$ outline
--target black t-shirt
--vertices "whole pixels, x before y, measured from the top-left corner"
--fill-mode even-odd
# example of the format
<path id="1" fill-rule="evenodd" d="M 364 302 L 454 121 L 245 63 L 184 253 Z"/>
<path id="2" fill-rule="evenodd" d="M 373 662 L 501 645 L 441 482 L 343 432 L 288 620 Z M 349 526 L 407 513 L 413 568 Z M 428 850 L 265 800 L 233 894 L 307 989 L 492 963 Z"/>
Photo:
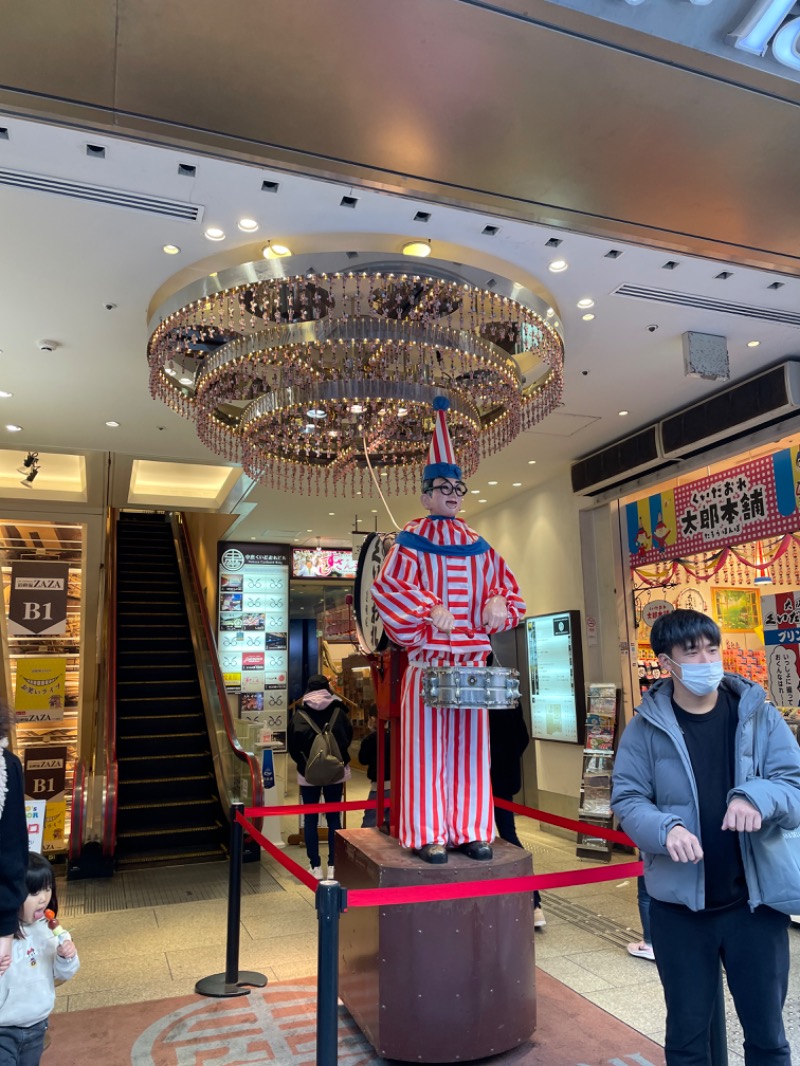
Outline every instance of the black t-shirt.
<path id="1" fill-rule="evenodd" d="M 701 714 L 688 713 L 672 701 L 673 710 L 687 746 L 695 778 L 699 802 L 700 838 L 704 854 L 705 910 L 720 910 L 737 904 L 748 898 L 738 832 L 721 829 L 727 806 L 727 797 L 735 782 L 735 738 L 738 721 L 739 699 L 722 686 L 718 692 L 717 703 L 711 711 Z"/>

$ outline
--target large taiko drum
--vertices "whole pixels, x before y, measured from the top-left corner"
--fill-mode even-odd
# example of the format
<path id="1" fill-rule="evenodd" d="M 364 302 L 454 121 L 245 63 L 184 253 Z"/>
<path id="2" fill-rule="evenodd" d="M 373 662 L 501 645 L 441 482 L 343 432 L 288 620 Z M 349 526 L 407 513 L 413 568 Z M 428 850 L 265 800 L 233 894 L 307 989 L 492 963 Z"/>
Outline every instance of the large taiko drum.
<path id="1" fill-rule="evenodd" d="M 478 707 L 493 708 L 512 708 L 520 698 L 519 671 L 501 667 L 455 666 L 426 667 L 423 672 L 422 689 L 424 704 L 436 708 L 474 708 Z"/>

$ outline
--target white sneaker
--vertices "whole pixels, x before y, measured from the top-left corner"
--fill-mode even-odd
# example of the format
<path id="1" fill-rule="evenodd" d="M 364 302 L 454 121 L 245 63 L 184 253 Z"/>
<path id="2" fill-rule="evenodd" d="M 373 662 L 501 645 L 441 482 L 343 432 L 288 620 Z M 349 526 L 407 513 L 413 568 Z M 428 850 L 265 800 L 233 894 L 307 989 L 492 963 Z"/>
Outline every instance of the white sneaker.
<path id="1" fill-rule="evenodd" d="M 541 907 L 535 907 L 533 912 L 534 916 L 534 928 L 542 928 L 546 926 L 546 920 Z"/>
<path id="2" fill-rule="evenodd" d="M 642 958 L 654 961 L 654 952 L 652 946 L 647 944 L 643 941 L 638 942 L 627 944 L 627 952 L 633 956 Z"/>
<path id="3" fill-rule="evenodd" d="M 323 872 L 321 866 L 310 866 L 310 872 L 317 880 L 321 881 L 323 878 Z"/>
<path id="4" fill-rule="evenodd" d="M 335 880 L 335 870 L 333 865 L 327 865 L 327 880 Z"/>

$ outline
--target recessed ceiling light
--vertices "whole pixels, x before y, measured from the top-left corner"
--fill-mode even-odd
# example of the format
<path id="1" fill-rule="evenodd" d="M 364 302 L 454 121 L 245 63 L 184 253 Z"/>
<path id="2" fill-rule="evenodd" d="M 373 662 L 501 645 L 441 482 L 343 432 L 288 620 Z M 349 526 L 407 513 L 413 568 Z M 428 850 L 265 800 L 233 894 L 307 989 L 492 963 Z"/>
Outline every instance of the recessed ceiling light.
<path id="1" fill-rule="evenodd" d="M 221 241 L 225 239 L 225 233 L 220 227 L 210 227 L 205 230 L 205 237 L 212 241 Z"/>
<path id="2" fill-rule="evenodd" d="M 477 502 L 480 503 L 485 503 L 488 501 L 484 498 L 479 498 Z"/>
<path id="3" fill-rule="evenodd" d="M 594 306 L 594 299 L 587 297 L 583 298 L 577 302 L 577 307 L 581 309 L 588 309 Z"/>
<path id="4" fill-rule="evenodd" d="M 403 245 L 402 250 L 404 255 L 419 257 L 424 258 L 430 256 L 432 250 L 429 242 L 425 241 L 412 241 Z"/>
<path id="5" fill-rule="evenodd" d="M 312 529 L 307 529 L 306 531 L 307 533 L 311 533 L 312 531 Z"/>
<path id="6" fill-rule="evenodd" d="M 193 378 L 186 376 L 179 378 L 180 384 L 187 386 L 193 384 Z"/>
<path id="7" fill-rule="evenodd" d="M 208 276 L 210 277 L 208 278 L 214 278 L 218 277 L 218 273 L 216 270 L 215 272 L 211 272 Z"/>
<path id="8" fill-rule="evenodd" d="M 626 410 L 619 410 L 618 414 L 623 417 L 628 415 L 630 413 Z"/>
<path id="9" fill-rule="evenodd" d="M 335 516 L 335 512 L 328 512 L 328 515 L 331 516 Z"/>
<path id="10" fill-rule="evenodd" d="M 758 347 L 760 345 L 760 341 L 758 340 L 752 340 L 747 342 L 747 347 L 752 348 Z"/>
<path id="11" fill-rule="evenodd" d="M 470 490 L 471 494 L 479 494 L 480 490 Z"/>
<path id="12" fill-rule="evenodd" d="M 585 321 L 593 321 L 595 317 L 596 316 L 592 313 L 587 313 L 583 315 L 582 316 L 582 320 Z"/>
<path id="13" fill-rule="evenodd" d="M 22 431 L 23 427 L 13 424 L 7 424 L 5 428 L 9 432 L 15 433 Z"/>
<path id="14" fill-rule="evenodd" d="M 318 408 L 313 408 L 306 411 L 307 417 L 314 419 L 323 419 L 327 416 L 325 410 Z"/>
<path id="15" fill-rule="evenodd" d="M 523 483 L 519 482 L 514 482 L 516 483 L 512 483 L 512 487 L 521 487 Z"/>
<path id="16" fill-rule="evenodd" d="M 275 259 L 288 257 L 292 255 L 292 251 L 288 246 L 281 244 L 275 244 L 269 242 L 262 250 L 263 257 L 267 259 Z"/>
<path id="17" fill-rule="evenodd" d="M 535 460 L 529 460 L 528 463 L 528 465 L 535 465 L 537 461 Z"/>
<path id="18" fill-rule="evenodd" d="M 113 421 L 108 421 L 105 423 L 107 427 L 114 428 L 119 428 L 120 424 L 119 422 L 115 421 L 111 420 Z"/>
<path id="19" fill-rule="evenodd" d="M 0 398 L 10 398 L 14 395 L 12 393 L 4 390 L 0 390 Z"/>
<path id="20" fill-rule="evenodd" d="M 554 309 L 552 307 L 548 307 L 546 311 L 546 317 L 551 318 L 555 313 Z"/>
<path id="21" fill-rule="evenodd" d="M 555 259 L 548 266 L 548 271 L 555 273 L 559 273 L 568 269 L 568 264 L 566 260 L 562 259 Z"/>
<path id="22" fill-rule="evenodd" d="M 494 481 L 490 481 L 489 480 L 488 485 L 492 486 L 496 486 L 498 483 L 496 480 Z"/>
<path id="23" fill-rule="evenodd" d="M 372 508 L 371 513 L 376 514 L 378 513 L 377 510 L 378 509 L 373 509 Z"/>
<path id="24" fill-rule="evenodd" d="M 258 222 L 251 218 L 241 218 L 237 223 L 239 230 L 246 232 L 254 232 L 258 230 L 259 226 Z"/>
<path id="25" fill-rule="evenodd" d="M 162 249 L 164 253 L 170 255 L 174 255 L 179 254 L 181 250 L 179 246 L 172 244 L 165 244 Z"/>

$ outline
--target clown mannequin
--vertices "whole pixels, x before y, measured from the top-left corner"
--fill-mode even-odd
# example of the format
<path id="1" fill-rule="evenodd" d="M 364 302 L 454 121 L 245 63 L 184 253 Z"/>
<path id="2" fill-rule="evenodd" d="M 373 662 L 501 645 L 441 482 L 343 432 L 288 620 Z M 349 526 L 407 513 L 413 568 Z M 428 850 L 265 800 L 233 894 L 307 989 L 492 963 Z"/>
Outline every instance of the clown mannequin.
<path id="1" fill-rule="evenodd" d="M 515 627 L 526 610 L 516 580 L 502 558 L 457 515 L 467 490 L 454 456 L 445 417 L 449 402 L 441 396 L 434 401 L 436 424 L 428 465 L 424 468 L 421 502 L 429 516 L 410 522 L 398 536 L 371 591 L 389 637 L 409 651 L 409 664 L 403 676 L 401 708 L 402 757 L 401 774 L 400 844 L 415 850 L 425 862 L 447 863 L 447 847 L 458 848 L 475 860 L 491 860 L 495 821 L 489 772 L 488 711 L 484 708 L 430 708 L 423 703 L 422 674 L 430 666 L 484 666 L 491 647 L 488 634 Z"/>

